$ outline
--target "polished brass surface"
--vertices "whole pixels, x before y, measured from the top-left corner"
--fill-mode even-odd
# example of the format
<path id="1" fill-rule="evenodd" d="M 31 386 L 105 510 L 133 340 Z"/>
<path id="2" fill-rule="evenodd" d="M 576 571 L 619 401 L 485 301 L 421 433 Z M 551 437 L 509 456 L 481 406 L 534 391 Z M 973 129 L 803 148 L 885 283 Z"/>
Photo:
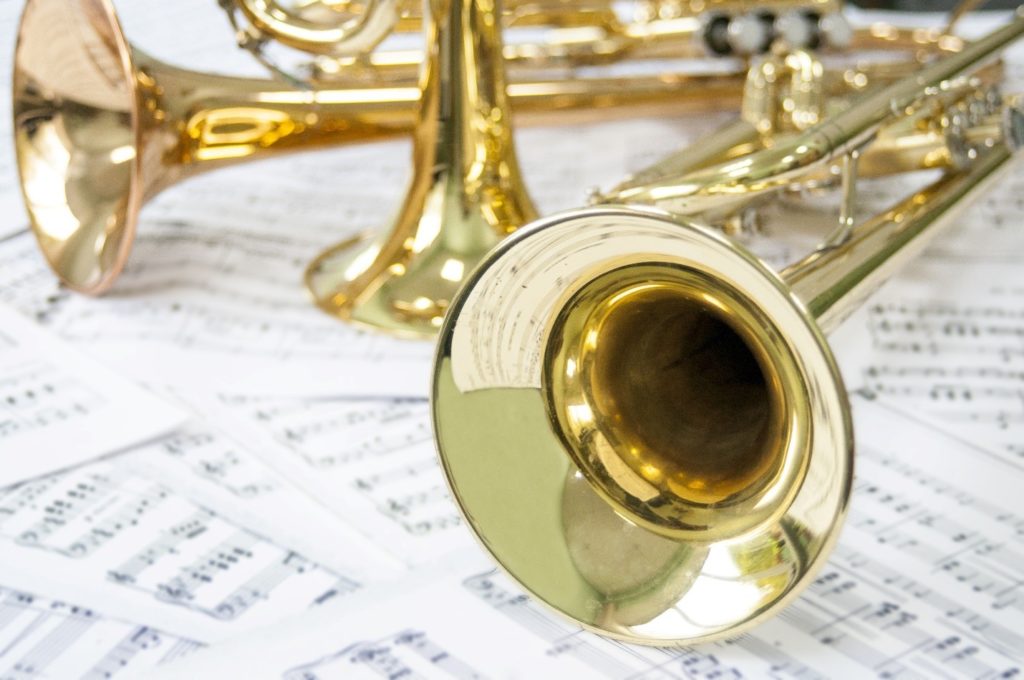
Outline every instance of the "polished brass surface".
<path id="1" fill-rule="evenodd" d="M 845 512 L 851 480 L 852 431 L 842 380 L 820 332 L 776 274 L 716 231 L 678 221 L 667 214 L 635 208 L 597 207 L 540 220 L 505 240 L 476 271 L 456 300 L 441 331 L 432 397 L 437 442 L 452 490 L 471 528 L 500 564 L 539 600 L 597 632 L 630 641 L 651 644 L 686 644 L 720 636 L 755 623 L 797 595 L 806 577 L 827 553 Z M 554 330 L 569 301 L 588 288 L 605 307 L 615 295 L 637 293 L 633 273 L 658 283 L 662 304 L 678 314 L 710 316 L 730 343 L 708 350 L 722 364 L 702 375 L 699 366 L 686 368 L 698 391 L 721 394 L 731 389 L 716 383 L 722 373 L 735 377 L 732 389 L 763 394 L 771 404 L 709 424 L 715 405 L 671 394 L 637 425 L 617 421 L 614 406 L 586 414 L 587 401 L 557 394 L 546 374 L 556 368 L 572 390 L 595 391 L 635 378 L 645 390 L 661 381 L 646 370 L 638 376 L 588 376 L 559 356 L 565 339 Z M 741 445 L 727 455 L 741 462 L 733 472 L 679 446 L 652 444 L 640 428 L 654 418 L 668 419 L 672 409 L 681 414 L 670 429 L 701 422 L 704 432 L 682 438 L 690 442 L 725 432 Z M 671 374 L 680 350 L 665 344 L 649 361 L 636 357 L 639 348 L 616 346 L 611 339 L 608 361 L 622 365 L 633 361 Z M 685 483 L 675 488 L 658 482 L 679 470 L 687 481 L 714 479 L 713 493 L 701 494 Z M 653 469 L 636 466 L 632 449 L 614 440 L 621 431 L 633 436 Z M 595 334 L 598 351 L 615 333 L 588 314 L 581 323 Z M 750 377 L 752 356 L 765 382 Z M 769 434 L 760 442 L 750 432 L 764 427 Z M 563 428 L 562 419 L 580 420 L 575 430 Z M 703 450 L 723 451 L 725 443 L 717 442 Z"/>
<path id="2" fill-rule="evenodd" d="M 700 539 L 711 529 L 721 534 L 741 533 L 776 509 L 764 493 L 782 476 L 790 477 L 793 489 L 803 475 L 804 463 L 787 445 L 792 397 L 777 376 L 785 372 L 764 366 L 772 359 L 766 340 L 753 331 L 764 323 L 756 311 L 745 306 L 736 290 L 708 292 L 711 282 L 689 269 L 635 265 L 614 269 L 591 280 L 566 301 L 549 332 L 561 342 L 547 354 L 543 375 L 549 407 L 575 463 L 624 516 L 658 533 L 677 539 Z"/>
<path id="3" fill-rule="evenodd" d="M 372 88 L 313 91 L 289 90 L 271 81 L 223 77 L 180 70 L 155 60 L 128 45 L 108 0 L 29 0 L 23 13 L 16 47 L 13 94 L 15 148 L 24 198 L 37 239 L 50 266 L 69 287 L 87 293 L 100 293 L 111 285 L 123 267 L 132 246 L 138 213 L 145 200 L 188 175 L 279 151 L 315 148 L 330 144 L 369 141 L 389 137 L 409 129 L 419 93 L 413 88 Z"/>
<path id="4" fill-rule="evenodd" d="M 72 290 L 99 295 L 113 284 L 128 258 L 141 205 L 161 190 L 195 173 L 283 152 L 386 139 L 413 130 L 421 96 L 418 86 L 363 83 L 300 90 L 269 80 L 235 78 L 183 70 L 157 61 L 127 43 L 109 0 L 27 0 L 15 50 L 13 86 L 14 141 L 23 194 L 34 231 L 50 266 Z M 530 80 L 511 84 L 508 97 L 517 110 L 547 122 L 564 111 L 591 112 L 621 106 L 671 106 L 674 111 L 726 106 L 735 101 L 741 85 L 736 79 L 684 75 L 635 79 L 604 78 L 584 84 L 563 80 Z"/>
<path id="5" fill-rule="evenodd" d="M 228 12 L 244 46 L 271 38 L 293 48 L 314 53 L 341 56 L 360 55 L 370 51 L 393 31 L 403 12 L 399 0 L 367 0 L 363 2 L 281 2 L 277 0 L 221 0 L 221 4 Z M 236 7 L 250 23 L 245 27 L 232 18 Z"/>
<path id="6" fill-rule="evenodd" d="M 608 65 L 626 61 L 700 59 L 708 56 L 695 34 L 701 23 L 697 18 L 658 20 L 624 29 L 625 33 L 608 35 L 608 29 L 551 29 L 538 41 L 503 45 L 502 53 L 511 74 L 543 72 L 549 74 L 561 71 L 568 77 L 581 77 L 580 71 L 586 67 Z M 907 28 L 876 24 L 853 29 L 851 41 L 845 50 L 832 50 L 837 57 L 878 50 L 905 54 L 912 58 L 895 61 L 888 59 L 877 62 L 864 56 L 857 65 L 846 65 L 850 79 L 865 77 L 857 74 L 871 73 L 890 79 L 908 74 L 915 66 L 914 54 L 919 58 L 929 54 L 959 51 L 963 40 L 936 29 Z M 406 82 L 415 77 L 423 61 L 423 52 L 416 50 L 381 49 L 358 57 L 314 60 L 307 76 L 312 82 L 330 83 L 362 78 L 378 79 L 389 82 Z M 718 60 L 709 73 L 742 77 L 747 69 L 746 59 Z M 819 48 L 818 53 L 832 54 Z"/>
<path id="7" fill-rule="evenodd" d="M 1024 9 L 999 30 L 881 90 L 860 97 L 805 129 L 779 118 L 766 128 L 744 119 L 702 143 L 689 161 L 680 153 L 602 197 L 617 200 L 639 199 L 652 205 L 600 205 L 539 220 L 514 233 L 483 261 L 454 301 L 440 333 L 432 396 L 436 440 L 451 487 L 471 529 L 504 568 L 541 601 L 596 632 L 639 643 L 678 645 L 735 635 L 776 612 L 808 585 L 835 541 L 850 499 L 854 445 L 845 388 L 824 337 L 904 262 L 922 249 L 1003 173 L 1024 143 L 1024 114 L 1016 98 L 1001 98 L 991 87 L 993 59 L 1024 34 Z M 831 186 L 840 190 L 839 220 L 817 250 L 777 274 L 715 227 L 794 190 Z M 884 159 L 898 158 L 897 142 L 905 137 L 913 141 L 897 168 L 938 170 L 938 177 L 875 216 L 858 220 L 854 207 L 863 170 L 885 174 Z"/>
<path id="8" fill-rule="evenodd" d="M 766 51 L 774 39 L 788 40 L 793 46 L 843 50 L 856 38 L 843 16 L 840 0 L 764 0 L 754 5 L 747 0 L 712 2 L 701 1 L 612 3 L 607 0 L 514 0 L 507 4 L 501 18 L 504 29 L 530 28 L 524 40 L 506 45 L 503 52 L 510 66 L 577 67 L 612 63 L 626 59 L 743 56 Z M 238 32 L 239 42 L 267 64 L 266 46 L 276 42 L 317 56 L 313 71 L 325 77 L 369 69 L 395 77 L 414 75 L 423 54 L 414 50 L 371 50 L 392 30 L 420 31 L 423 23 L 420 4 L 396 0 L 285 2 L 274 0 L 220 0 Z"/>
<path id="9" fill-rule="evenodd" d="M 319 306 L 334 316 L 404 336 L 434 337 L 452 298 L 471 269 L 499 240 L 537 215 L 521 180 L 515 155 L 500 47 L 499 8 L 489 0 L 437 0 L 429 2 L 426 41 L 430 56 L 423 74 L 421 107 L 414 137 L 412 182 L 393 228 L 372 239 L 357 239 L 344 242 L 318 257 L 307 270 L 306 284 Z"/>
<path id="10" fill-rule="evenodd" d="M 338 318 L 405 337 L 434 337 L 453 296 L 474 266 L 498 241 L 535 215 L 520 178 L 512 143 L 498 8 L 485 3 L 466 6 L 454 3 L 428 5 L 427 63 L 422 80 L 423 99 L 414 139 L 413 180 L 395 223 L 387 233 L 350 238 L 317 257 L 307 270 L 305 283 L 319 307 Z M 873 71 L 828 70 L 809 52 L 794 49 L 785 62 L 804 76 L 791 78 L 786 87 L 774 88 L 775 76 L 766 73 L 761 81 L 772 84 L 771 97 L 797 101 L 797 94 L 803 95 L 798 108 L 786 108 L 788 127 L 807 128 L 827 113 L 817 103 L 826 98 L 835 104 L 842 97 L 886 81 L 895 71 L 879 76 Z M 581 88 L 576 101 L 598 90 L 584 79 L 575 82 Z M 941 49 L 955 52 L 964 46 L 959 40 L 948 40 Z M 762 120 L 752 123 L 762 138 L 781 124 L 765 129 Z M 640 82 L 624 88 L 634 93 Z"/>

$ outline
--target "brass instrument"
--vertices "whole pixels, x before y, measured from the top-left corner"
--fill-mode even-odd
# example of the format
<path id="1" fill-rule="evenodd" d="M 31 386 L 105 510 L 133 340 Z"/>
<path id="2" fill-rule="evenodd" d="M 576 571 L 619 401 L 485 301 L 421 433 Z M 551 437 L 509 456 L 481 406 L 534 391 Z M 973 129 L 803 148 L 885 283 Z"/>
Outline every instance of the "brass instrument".
<path id="1" fill-rule="evenodd" d="M 598 205 L 542 219 L 514 233 L 483 261 L 454 301 L 440 332 L 432 395 L 435 436 L 448 481 L 469 526 L 498 562 L 536 598 L 591 630 L 627 641 L 663 645 L 689 644 L 739 633 L 780 610 L 806 587 L 834 544 L 852 491 L 853 434 L 846 392 L 825 335 L 1003 173 L 1024 142 L 1024 107 L 997 94 L 995 58 L 1024 32 L 1024 7 L 1010 22 L 986 37 L 803 128 L 787 113 L 815 110 L 804 86 L 789 93 L 787 107 L 766 106 L 755 67 L 743 121 L 597 198 Z M 748 212 L 778 207 L 783 193 L 823 187 L 839 188 L 839 223 L 815 251 L 777 274 L 717 228 Z M 940 177 L 873 217 L 856 220 L 857 178 L 921 168 L 936 170 Z M 809 55 L 767 58 L 813 87 L 816 69 Z"/>
<path id="2" fill-rule="evenodd" d="M 416 123 L 421 94 L 418 86 L 364 83 L 302 89 L 267 80 L 227 77 L 184 70 L 158 61 L 128 44 L 109 0 L 28 0 L 21 19 L 14 60 L 13 103 L 15 146 L 23 194 L 34 231 L 49 265 L 70 289 L 97 295 L 111 287 L 129 257 L 140 207 L 160 191 L 196 173 L 275 153 L 384 139 L 410 132 Z M 526 80 L 510 85 L 509 100 L 525 113 L 668 102 L 685 109 L 727 105 L 738 95 L 739 83 L 731 79 L 681 75 L 675 77 L 626 80 L 604 79 L 583 85 L 569 81 Z"/>
<path id="3" fill-rule="evenodd" d="M 428 64 L 423 77 L 424 96 L 414 139 L 413 178 L 400 212 L 389 231 L 348 239 L 318 256 L 306 271 L 306 285 L 319 307 L 338 318 L 404 337 L 434 338 L 452 299 L 473 267 L 504 237 L 537 216 L 519 175 L 505 99 L 502 41 L 495 16 L 502 15 L 496 4 L 485 12 L 476 0 L 428 1 Z M 828 70 L 819 68 L 816 91 L 842 95 L 888 79 L 918 64 L 913 59 L 892 67 Z M 959 40 L 925 32 L 916 44 L 953 52 L 963 47 Z M 876 44 L 890 47 L 885 32 Z"/>
<path id="4" fill-rule="evenodd" d="M 845 49 L 863 38 L 863 32 L 855 32 L 843 14 L 841 0 L 764 0 L 755 4 L 745 0 L 723 0 L 679 2 L 634 2 L 627 16 L 609 0 L 513 0 L 505 5 L 502 25 L 506 32 L 524 27 L 531 34 L 523 43 L 507 39 L 502 52 L 509 68 L 539 66 L 547 71 L 554 67 L 574 68 L 619 62 L 625 59 L 686 59 L 720 56 L 746 57 L 765 52 L 777 38 L 797 49 Z M 422 4 L 398 0 L 339 1 L 335 0 L 302 0 L 291 4 L 268 0 L 221 0 L 241 45 L 270 68 L 293 79 L 329 79 L 361 72 L 391 79 L 414 78 L 423 54 L 414 50 L 392 49 L 374 50 L 393 30 L 422 31 Z M 289 74 L 272 60 L 266 48 L 277 43 L 315 56 L 308 77 Z"/>
<path id="5" fill-rule="evenodd" d="M 343 242 L 317 258 L 306 274 L 307 285 L 318 305 L 331 314 L 402 335 L 432 337 L 461 279 L 496 241 L 535 214 L 516 171 L 508 109 L 543 114 L 642 104 L 686 110 L 729 107 L 738 100 L 744 81 L 737 74 L 664 74 L 650 77 L 546 78 L 530 74 L 505 86 L 503 49 L 495 20 L 501 8 L 439 0 L 428 6 L 425 62 L 420 84 L 392 81 L 387 74 L 368 80 L 360 77 L 315 85 L 227 77 L 187 71 L 156 61 L 126 42 L 109 0 L 27 0 L 16 47 L 13 103 L 15 146 L 23 193 L 33 228 L 47 261 L 68 288 L 96 295 L 111 287 L 128 259 L 141 206 L 160 191 L 193 174 L 274 153 L 377 140 L 414 130 L 414 179 L 393 230 L 379 238 L 363 236 Z M 828 92 L 860 91 L 916 65 L 913 59 L 895 64 L 845 66 L 827 71 L 821 87 Z M 960 40 L 932 31 L 910 33 L 873 28 L 863 44 L 900 50 L 954 52 L 962 48 Z M 534 18 L 566 26 L 593 21 L 556 2 L 563 16 L 556 21 L 546 9 Z M 816 4 L 823 0 L 776 0 L 785 8 Z M 530 5 L 518 4 L 514 10 L 526 24 Z M 65 63 L 75 63 L 75 78 L 66 77 Z"/>

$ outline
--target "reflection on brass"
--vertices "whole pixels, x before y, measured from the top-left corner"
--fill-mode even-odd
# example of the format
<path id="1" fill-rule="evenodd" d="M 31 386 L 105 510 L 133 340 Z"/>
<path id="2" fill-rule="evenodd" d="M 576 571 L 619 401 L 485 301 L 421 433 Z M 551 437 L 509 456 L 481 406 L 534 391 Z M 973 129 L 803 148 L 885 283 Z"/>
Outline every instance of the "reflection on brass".
<path id="1" fill-rule="evenodd" d="M 629 625 L 644 623 L 666 609 L 691 587 L 706 556 L 706 551 L 699 546 L 671 540 L 644 530 L 619 515 L 595 493 L 594 489 L 578 470 L 567 474 L 562 499 L 562 518 L 566 544 L 573 564 L 582 578 L 595 590 L 603 612 L 596 617 L 611 622 L 616 620 Z M 638 554 L 643 554 L 644 560 L 635 559 Z"/>
<path id="2" fill-rule="evenodd" d="M 500 239 L 537 215 L 520 177 L 512 139 L 512 129 L 500 51 L 500 34 L 495 17 L 499 7 L 484 0 L 436 0 L 429 2 L 426 41 L 430 51 L 422 82 L 422 101 L 414 137 L 412 182 L 393 227 L 374 239 L 347 241 L 320 255 L 307 269 L 306 284 L 320 308 L 344 319 L 407 336 L 434 337 L 455 292 L 471 269 Z"/>
<path id="3" fill-rule="evenodd" d="M 1024 142 L 1024 111 L 1016 97 L 1001 97 L 995 87 L 998 54 L 1024 35 L 1024 7 L 1004 27 L 907 78 L 844 103 L 837 112 L 818 94 L 815 56 L 771 54 L 752 70 L 752 82 L 773 68 L 789 85 L 769 96 L 795 97 L 801 105 L 767 101 L 762 90 L 744 106 L 745 117 L 688 151 L 677 153 L 596 198 L 597 205 L 540 220 L 519 230 L 488 255 L 453 302 L 440 334 L 432 397 L 436 440 L 448 480 L 469 525 L 502 566 L 536 597 L 584 626 L 605 635 L 645 644 L 682 645 L 738 634 L 780 610 L 807 586 L 835 542 L 850 499 L 853 459 L 852 426 L 845 388 L 825 337 L 901 264 L 918 252 L 1005 171 Z M 723 232 L 770 202 L 775 215 L 794 203 L 793 193 L 835 187 L 839 196 L 838 218 L 813 252 L 777 274 Z M 856 219 L 858 177 L 930 169 L 917 190 L 875 216 Z M 793 111 L 826 113 L 819 123 L 795 120 Z"/>
<path id="4" fill-rule="evenodd" d="M 532 215 L 510 153 L 509 105 L 519 121 L 542 120 L 606 116 L 609 107 L 656 107 L 674 112 L 728 108 L 737 102 L 744 83 L 738 71 L 682 72 L 636 77 L 577 77 L 558 73 L 558 59 L 537 58 L 508 85 L 506 106 L 503 80 L 497 74 L 505 54 L 498 35 L 495 8 L 464 15 L 473 21 L 428 35 L 429 65 L 419 55 L 403 73 L 374 67 L 362 74 L 348 68 L 320 85 L 225 77 L 182 70 L 155 60 L 127 44 L 109 0 L 28 0 L 22 17 L 14 59 L 13 100 L 15 147 L 24 198 L 35 234 L 51 268 L 73 290 L 99 295 L 113 284 L 128 259 L 141 206 L 160 191 L 198 172 L 284 152 L 379 140 L 416 130 L 416 177 L 389 239 L 358 238 L 324 253 L 309 270 L 308 284 L 320 306 L 334 315 L 404 335 L 433 335 L 458 285 L 495 241 Z M 294 30 L 295 45 L 321 54 L 368 50 L 391 23 L 365 25 L 379 11 L 383 17 L 396 7 L 392 0 L 289 4 L 287 0 L 242 0 L 244 13 L 258 25 L 257 14 L 279 20 L 281 32 L 267 29 L 254 43 Z M 509 26 L 547 26 L 559 31 L 582 31 L 557 48 L 599 44 L 589 30 L 611 24 L 609 5 L 584 6 L 553 0 L 544 4 L 515 2 L 505 14 Z M 962 42 L 933 32 L 874 27 L 853 35 L 853 46 L 925 53 L 961 50 Z M 826 95 L 858 92 L 889 79 L 917 63 L 913 60 L 825 69 L 818 84 Z M 800 8 L 819 10 L 822 22 L 839 9 L 833 0 L 780 0 L 772 6 L 781 14 Z M 419 15 L 400 4 L 396 30 L 421 25 Z M 724 0 L 707 6 L 722 15 L 741 16 L 743 4 Z M 388 56 L 377 50 L 358 54 L 363 67 Z M 449 118 L 447 103 L 457 101 L 461 115 Z M 463 177 L 461 189 L 439 176 Z M 421 65 L 425 72 L 419 85 L 410 78 Z M 660 9 L 644 21 L 658 26 Z M 436 165 L 451 171 L 428 177 Z M 464 85 L 470 75 L 477 79 L 475 88 Z"/>
<path id="5" fill-rule="evenodd" d="M 139 210 L 148 199 L 187 176 L 272 154 L 390 138 L 414 129 L 421 93 L 416 85 L 365 82 L 310 89 L 292 88 L 271 80 L 235 78 L 183 70 L 155 60 L 127 43 L 109 0 L 28 0 L 22 15 L 14 59 L 13 98 L 15 148 L 23 194 L 34 231 L 49 265 L 71 289 L 98 295 L 112 285 L 125 264 L 133 242 Z M 631 79 L 605 78 L 582 84 L 566 80 L 524 80 L 510 85 L 509 100 L 524 114 L 539 113 L 547 120 L 551 112 L 665 103 L 682 110 L 727 106 L 740 91 L 736 79 L 681 75 L 675 77 Z"/>
<path id="6" fill-rule="evenodd" d="M 687 269 L 636 264 L 612 269 L 586 282 L 563 306 L 549 332 L 558 342 L 547 353 L 542 375 L 552 414 L 574 463 L 595 483 L 596 489 L 626 516 L 653 531 L 675 538 L 706 538 L 708 531 L 739 533 L 747 526 L 763 523 L 765 514 L 790 498 L 770 500 L 767 492 L 778 488 L 781 475 L 794 490 L 802 478 L 804 465 L 787 446 L 789 399 L 771 367 L 770 338 L 762 338 L 757 332 L 763 323 L 756 310 L 743 308 L 743 296 L 733 291 L 711 291 L 711 282 Z"/>

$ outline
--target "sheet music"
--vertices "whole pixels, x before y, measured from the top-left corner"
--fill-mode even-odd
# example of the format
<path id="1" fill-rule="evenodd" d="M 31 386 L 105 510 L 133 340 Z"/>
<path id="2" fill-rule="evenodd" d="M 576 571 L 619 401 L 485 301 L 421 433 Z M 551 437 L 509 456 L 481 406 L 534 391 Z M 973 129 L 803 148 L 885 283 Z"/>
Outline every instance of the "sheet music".
<path id="1" fill-rule="evenodd" d="M 432 561 L 459 548 L 473 543 L 451 498 L 435 452 L 427 401 L 351 401 L 332 399 L 304 400 L 234 396 L 222 396 L 205 404 L 205 411 L 229 428 L 263 461 L 408 566 Z"/>
<path id="2" fill-rule="evenodd" d="M 117 457 L 0 490 L 0 584 L 76 603 L 120 618 L 158 622 L 164 631 L 206 643 L 277 620 L 334 599 L 341 599 L 362 586 L 352 575 L 327 568 L 172 491 L 161 479 L 142 476 Z M 347 554 L 353 563 L 360 563 L 360 555 Z"/>
<path id="3" fill-rule="evenodd" d="M 953 228 L 934 242 L 924 255 L 908 265 L 831 338 L 849 389 L 863 389 L 906 409 L 920 409 L 958 434 L 984 443 L 1016 461 L 1024 461 L 1024 284 L 1019 265 L 1024 249 L 1018 222 L 1024 202 L 1024 169 L 1019 162 L 986 196 L 963 213 Z M 873 183 L 875 202 L 883 204 L 901 183 Z M 1018 62 L 1016 83 L 1024 83 Z"/>
<path id="4" fill-rule="evenodd" d="M 117 451 L 164 434 L 184 421 L 183 413 L 135 384 L 101 366 L 7 307 L 0 305 L 0 486 L 9 484 Z"/>
<path id="5" fill-rule="evenodd" d="M 1019 566 L 1024 555 L 1024 515 L 1017 500 L 1024 471 L 989 452 L 875 402 L 857 396 L 854 403 L 861 453 L 852 512 L 835 553 L 805 594 L 775 619 L 734 640 L 679 650 L 642 648 L 594 636 L 549 613 L 473 552 L 453 560 L 441 574 L 424 575 L 418 586 L 409 581 L 353 596 L 344 616 L 330 607 L 195 655 L 156 677 L 223 676 L 227 674 L 261 678 L 404 677 L 444 678 L 509 677 L 704 678 L 774 677 L 779 678 L 879 677 L 1006 678 L 1018 676 L 1024 666 L 1024 595 L 1020 588 Z"/>
<path id="6" fill-rule="evenodd" d="M 398 575 L 402 570 L 402 563 L 381 547 L 360 533 L 265 464 L 234 437 L 197 417 L 187 428 L 162 440 L 124 454 L 114 462 L 146 478 L 156 479 L 191 501 L 246 527 L 258 527 L 261 534 L 281 545 L 285 546 L 324 566 L 346 574 L 361 582 L 384 579 Z"/>
<path id="7" fill-rule="evenodd" d="M 1024 287 L 1018 265 L 989 260 L 982 266 L 967 264 L 940 251 L 927 259 L 914 265 L 859 314 L 850 328 L 840 335 L 841 346 L 862 346 L 862 351 L 845 353 L 844 373 L 850 388 L 861 388 L 908 409 L 920 409 L 959 434 L 991 446 L 1019 464 L 1024 464 Z M 944 284 L 947 280 L 957 280 L 955 287 Z"/>
<path id="8" fill-rule="evenodd" d="M 158 665 L 181 659 L 202 647 L 201 643 L 169 634 L 150 626 L 107 617 L 86 607 L 0 586 L 0 678 L 58 678 L 77 677 L 86 680 L 102 680 L 150 670 Z"/>

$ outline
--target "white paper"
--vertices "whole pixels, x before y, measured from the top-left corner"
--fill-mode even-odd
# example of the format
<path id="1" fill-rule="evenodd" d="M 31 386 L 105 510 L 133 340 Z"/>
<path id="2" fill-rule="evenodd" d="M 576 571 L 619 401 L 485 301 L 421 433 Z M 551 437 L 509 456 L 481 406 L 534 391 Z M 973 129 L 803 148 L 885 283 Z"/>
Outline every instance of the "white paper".
<path id="1" fill-rule="evenodd" d="M 255 526 L 250 530 L 176 493 L 159 479 L 143 476 L 120 458 L 97 462 L 0 491 L 0 582 L 8 587 L 73 602 L 118 618 L 145 621 L 169 633 L 206 643 L 276 621 L 336 598 L 341 599 L 362 587 L 354 569 L 349 573 L 334 571 L 264 537 Z M 367 564 L 350 546 L 335 546 L 353 565 Z"/>
<path id="2" fill-rule="evenodd" d="M 365 537 L 407 565 L 421 564 L 439 559 L 452 551 L 472 545 L 472 540 L 450 495 L 435 450 L 430 423 L 429 406 L 425 400 L 387 401 L 304 400 L 234 396 L 221 396 L 204 404 L 206 412 L 233 432 L 262 460 L 362 533 Z"/>
<path id="3" fill-rule="evenodd" d="M 181 659 L 202 647 L 201 643 L 171 635 L 150 626 L 109 617 L 83 606 L 54 600 L 0 586 L 0 676 L 7 678 L 56 678 L 77 677 L 89 680 L 97 680 L 150 671 L 155 666 Z"/>
<path id="4" fill-rule="evenodd" d="M 264 463 L 236 438 L 197 417 L 193 423 L 180 432 L 122 455 L 113 463 L 149 479 L 157 479 L 176 493 L 244 527 L 254 527 L 264 536 L 318 563 L 362 582 L 392 578 L 402 571 L 402 562 L 323 506 Z"/>
<path id="5" fill-rule="evenodd" d="M 989 259 L 984 265 L 947 256 L 941 251 L 911 267 L 859 313 L 839 336 L 840 347 L 859 347 L 858 351 L 841 352 L 845 377 L 850 389 L 861 389 L 906 409 L 920 410 L 962 437 L 987 445 L 1019 464 L 1024 464 L 1024 285 L 1019 265 Z"/>
<path id="6" fill-rule="evenodd" d="M 802 597 L 769 622 L 734 640 L 679 650 L 642 648 L 588 634 L 534 602 L 507 578 L 491 571 L 482 557 L 471 553 L 448 565 L 448 570 L 364 593 L 345 604 L 328 606 L 288 623 L 209 649 L 166 669 L 156 677 L 346 678 L 377 677 L 471 678 L 476 677 L 734 678 L 901 677 L 985 678 L 1012 677 L 1024 666 L 1024 594 L 1020 593 L 1019 569 L 1024 520 L 1018 499 L 1024 472 L 999 458 L 871 401 L 856 399 L 854 406 L 861 443 L 853 510 L 835 552 Z"/>
<path id="7" fill-rule="evenodd" d="M 103 367 L 11 309 L 0 305 L 0 487 L 114 452 L 164 434 L 183 422 L 184 414 L 156 396 Z"/>

